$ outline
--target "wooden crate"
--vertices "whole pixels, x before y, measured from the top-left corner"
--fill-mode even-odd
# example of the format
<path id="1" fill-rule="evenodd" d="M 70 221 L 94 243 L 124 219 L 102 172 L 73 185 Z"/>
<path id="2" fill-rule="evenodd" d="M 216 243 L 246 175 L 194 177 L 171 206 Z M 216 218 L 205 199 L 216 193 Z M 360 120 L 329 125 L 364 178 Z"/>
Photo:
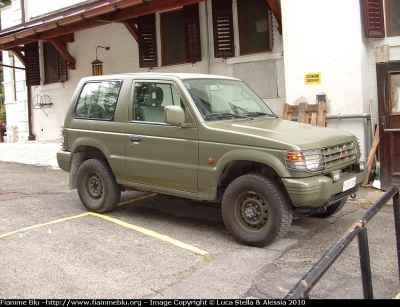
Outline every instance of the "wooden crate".
<path id="1" fill-rule="evenodd" d="M 282 118 L 288 120 L 292 120 L 293 114 L 297 114 L 297 122 L 305 123 L 313 125 L 326 126 L 326 102 L 320 102 L 317 104 L 309 104 L 304 102 L 297 105 L 290 105 L 286 103 L 283 106 Z"/>

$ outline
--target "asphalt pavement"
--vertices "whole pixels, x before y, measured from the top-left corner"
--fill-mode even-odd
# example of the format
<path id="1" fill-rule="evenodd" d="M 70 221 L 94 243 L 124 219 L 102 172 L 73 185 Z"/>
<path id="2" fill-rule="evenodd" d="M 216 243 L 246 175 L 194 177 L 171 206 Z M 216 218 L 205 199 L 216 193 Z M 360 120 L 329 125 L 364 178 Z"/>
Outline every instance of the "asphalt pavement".
<path id="1" fill-rule="evenodd" d="M 334 238 L 341 234 L 339 227 L 342 223 L 345 230 L 354 220 L 354 216 L 374 204 L 385 192 L 372 187 L 361 187 L 355 199 L 349 199 L 348 203 L 337 217 L 327 219 L 323 230 L 315 227 L 315 233 L 307 233 L 308 239 L 301 240 L 302 236 L 301 232 L 316 219 L 306 219 L 299 222 L 294 222 L 291 231 L 284 240 L 267 249 L 272 252 L 271 261 L 266 261 L 264 265 L 258 264 L 257 275 L 252 282 L 253 286 L 248 293 L 248 298 L 273 296 L 279 293 L 281 298 L 306 273 L 312 263 L 315 263 L 317 255 L 319 255 L 334 242 Z M 378 279 L 377 287 L 387 288 L 387 282 L 398 276 L 398 268 L 395 254 L 396 246 L 393 246 L 393 238 L 386 239 L 393 228 L 393 221 L 392 204 L 390 200 L 385 206 L 382 214 L 377 214 L 375 225 L 370 226 L 374 231 L 369 236 L 374 243 L 379 245 L 371 249 L 371 259 L 373 270 L 379 270 L 375 274 Z M 40 166 L 49 169 L 58 169 L 56 153 L 61 147 L 60 141 L 47 142 L 29 141 L 28 142 L 6 143 L 0 143 L 0 161 Z M 164 291 L 163 295 L 168 295 L 177 297 L 177 293 L 183 296 L 188 295 L 188 287 L 194 286 L 191 290 L 201 296 L 202 289 L 195 285 L 200 282 L 213 283 L 209 276 L 214 276 L 221 283 L 229 283 L 230 276 L 218 276 L 213 273 L 221 268 L 221 264 L 214 263 L 215 267 L 210 265 L 187 276 Z M 347 281 L 349 287 L 353 282 L 360 283 L 360 276 L 349 276 L 348 282 L 346 274 L 352 269 L 346 267 L 348 259 L 339 262 L 338 269 L 334 267 L 331 274 L 326 274 L 325 280 L 342 280 L 344 285 Z M 234 254 L 229 254 L 232 259 L 227 257 L 222 264 L 228 266 L 231 262 L 242 261 L 241 266 L 249 260 L 246 256 L 240 254 L 244 250 L 240 249 Z M 325 292 L 316 288 L 316 293 L 322 292 L 321 297 L 327 297 Z M 336 285 L 328 282 L 328 286 L 332 287 L 332 291 L 336 291 Z M 162 298 L 162 295 L 155 294 L 152 298 Z M 357 252 L 350 257 L 354 258 L 358 256 Z M 214 284 L 214 289 L 218 288 L 220 284 Z M 268 290 L 261 290 L 260 284 Z M 256 258 L 252 260 L 254 264 L 258 262 Z M 400 299 L 400 293 L 398 292 L 396 298 Z M 397 287 L 400 291 L 400 283 Z M 377 258 L 380 262 L 376 263 Z"/>

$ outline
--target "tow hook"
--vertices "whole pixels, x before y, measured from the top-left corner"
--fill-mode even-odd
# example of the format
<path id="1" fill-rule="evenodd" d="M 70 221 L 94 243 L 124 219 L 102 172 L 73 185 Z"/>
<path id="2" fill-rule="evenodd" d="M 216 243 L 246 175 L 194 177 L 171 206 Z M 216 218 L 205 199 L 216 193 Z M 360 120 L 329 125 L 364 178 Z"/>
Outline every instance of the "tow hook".
<path id="1" fill-rule="evenodd" d="M 354 193 L 349 196 L 353 199 L 356 198 L 356 194 Z"/>

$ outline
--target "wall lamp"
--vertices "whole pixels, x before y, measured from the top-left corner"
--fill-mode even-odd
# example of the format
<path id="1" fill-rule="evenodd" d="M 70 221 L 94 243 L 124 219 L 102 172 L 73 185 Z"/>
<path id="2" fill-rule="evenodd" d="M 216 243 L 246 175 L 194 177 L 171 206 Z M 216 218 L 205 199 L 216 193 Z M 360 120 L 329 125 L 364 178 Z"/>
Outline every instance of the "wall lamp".
<path id="1" fill-rule="evenodd" d="M 91 61 L 92 69 L 92 74 L 93 76 L 102 75 L 103 73 L 103 63 L 102 61 L 98 59 L 98 49 L 101 48 L 106 49 L 104 50 L 108 50 L 111 48 L 109 47 L 97 46 L 96 49 L 96 58 L 92 63 Z"/>

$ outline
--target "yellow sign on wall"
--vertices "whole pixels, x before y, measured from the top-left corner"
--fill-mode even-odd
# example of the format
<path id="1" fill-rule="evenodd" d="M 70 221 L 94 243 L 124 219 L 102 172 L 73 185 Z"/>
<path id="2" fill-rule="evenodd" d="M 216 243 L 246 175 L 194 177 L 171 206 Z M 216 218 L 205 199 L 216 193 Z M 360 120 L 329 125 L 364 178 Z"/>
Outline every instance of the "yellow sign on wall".
<path id="1" fill-rule="evenodd" d="M 312 72 L 310 73 L 306 73 L 305 76 L 305 84 L 321 84 L 321 73 L 319 72 Z"/>

